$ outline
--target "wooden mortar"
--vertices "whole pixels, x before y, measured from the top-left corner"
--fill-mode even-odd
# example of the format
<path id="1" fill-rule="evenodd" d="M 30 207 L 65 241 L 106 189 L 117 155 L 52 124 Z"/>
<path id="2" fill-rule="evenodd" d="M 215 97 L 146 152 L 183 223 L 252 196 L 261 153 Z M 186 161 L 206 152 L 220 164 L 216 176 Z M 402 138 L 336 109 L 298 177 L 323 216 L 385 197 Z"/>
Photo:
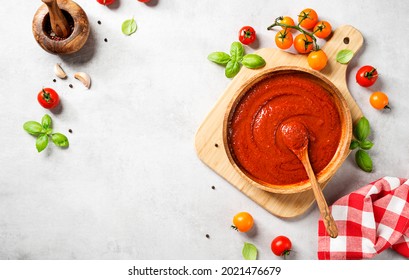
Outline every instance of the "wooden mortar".
<path id="1" fill-rule="evenodd" d="M 89 36 L 90 30 L 88 18 L 84 10 L 77 4 L 70 0 L 41 0 L 45 3 L 37 11 L 34 16 L 32 26 L 33 34 L 38 44 L 46 51 L 55 54 L 70 54 L 79 51 L 85 44 Z"/>

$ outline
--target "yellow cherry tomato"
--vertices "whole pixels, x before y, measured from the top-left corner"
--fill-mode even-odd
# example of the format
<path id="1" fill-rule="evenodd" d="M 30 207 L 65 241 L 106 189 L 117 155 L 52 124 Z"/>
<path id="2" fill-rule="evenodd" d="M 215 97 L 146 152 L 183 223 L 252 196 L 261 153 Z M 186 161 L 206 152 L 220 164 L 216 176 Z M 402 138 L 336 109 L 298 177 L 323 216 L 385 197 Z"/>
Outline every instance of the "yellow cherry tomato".
<path id="1" fill-rule="evenodd" d="M 306 29 L 313 29 L 315 25 L 316 25 L 318 21 L 318 16 L 314 9 L 307 8 L 302 11 L 301 12 L 298 16 L 298 21 L 300 26 Z"/>
<path id="2" fill-rule="evenodd" d="M 287 16 L 284 16 L 282 20 L 279 21 L 279 23 L 288 25 L 293 26 L 295 26 L 295 22 L 294 21 L 291 17 Z M 296 30 L 292 28 L 282 27 L 282 29 L 286 29 L 292 32 Z"/>
<path id="3" fill-rule="evenodd" d="M 321 70 L 327 65 L 328 58 L 324 51 L 320 49 L 321 50 L 316 51 L 312 51 L 308 56 L 307 60 L 309 65 L 312 69 L 320 71 Z"/>
<path id="4" fill-rule="evenodd" d="M 312 50 L 313 46 L 313 40 L 309 35 L 299 34 L 294 38 L 294 47 L 296 50 L 298 52 L 303 54 L 308 53 Z"/>
<path id="5" fill-rule="evenodd" d="M 234 228 L 241 232 L 248 232 L 253 227 L 254 221 L 253 217 L 248 213 L 246 212 L 240 212 L 235 215 L 233 219 L 233 228 Z"/>
<path id="6" fill-rule="evenodd" d="M 275 42 L 278 47 L 282 49 L 287 49 L 291 47 L 293 43 L 293 38 L 292 34 L 288 31 L 288 29 L 278 31 L 275 37 Z"/>
<path id="7" fill-rule="evenodd" d="M 315 26 L 313 30 L 314 35 L 318 37 L 319 38 L 324 39 L 328 37 L 331 33 L 332 31 L 332 27 L 330 23 L 326 21 L 319 21 Z"/>
<path id="8" fill-rule="evenodd" d="M 390 109 L 391 108 L 387 105 L 389 104 L 388 97 L 385 93 L 381 92 L 375 92 L 371 94 L 370 99 L 370 103 L 372 106 L 373 107 L 378 110 L 386 109 Z"/>

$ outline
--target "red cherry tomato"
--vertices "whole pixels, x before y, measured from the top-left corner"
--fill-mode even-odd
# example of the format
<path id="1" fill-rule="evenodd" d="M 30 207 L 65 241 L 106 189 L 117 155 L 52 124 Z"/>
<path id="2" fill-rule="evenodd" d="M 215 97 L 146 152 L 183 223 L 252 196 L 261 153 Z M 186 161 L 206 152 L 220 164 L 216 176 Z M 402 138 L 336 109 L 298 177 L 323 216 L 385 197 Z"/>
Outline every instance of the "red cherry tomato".
<path id="1" fill-rule="evenodd" d="M 146 3 L 150 1 L 151 0 L 137 0 L 140 2 Z"/>
<path id="2" fill-rule="evenodd" d="M 275 238 L 274 238 L 271 244 L 271 249 L 274 254 L 278 256 L 285 256 L 290 254 L 292 248 L 292 244 L 289 238 L 288 238 L 284 236 L 279 236 Z"/>
<path id="3" fill-rule="evenodd" d="M 239 41 L 243 44 L 248 45 L 252 43 L 256 40 L 256 31 L 250 26 L 245 26 L 241 28 L 239 32 Z"/>
<path id="4" fill-rule="evenodd" d="M 363 87 L 368 87 L 373 85 L 376 81 L 378 77 L 378 73 L 376 69 L 374 67 L 367 65 L 362 67 L 357 71 L 356 75 L 356 79 L 357 83 Z"/>
<path id="5" fill-rule="evenodd" d="M 241 232 L 248 232 L 253 227 L 254 221 L 253 217 L 248 213 L 246 212 L 241 212 L 237 214 L 236 214 L 233 219 L 233 228 Z"/>
<path id="6" fill-rule="evenodd" d="M 37 99 L 41 106 L 47 109 L 52 109 L 58 106 L 60 99 L 58 94 L 53 89 L 49 88 L 43 88 L 38 94 Z"/>
<path id="7" fill-rule="evenodd" d="M 110 5 L 114 3 L 116 1 L 114 0 L 97 0 L 97 2 L 103 5 Z"/>

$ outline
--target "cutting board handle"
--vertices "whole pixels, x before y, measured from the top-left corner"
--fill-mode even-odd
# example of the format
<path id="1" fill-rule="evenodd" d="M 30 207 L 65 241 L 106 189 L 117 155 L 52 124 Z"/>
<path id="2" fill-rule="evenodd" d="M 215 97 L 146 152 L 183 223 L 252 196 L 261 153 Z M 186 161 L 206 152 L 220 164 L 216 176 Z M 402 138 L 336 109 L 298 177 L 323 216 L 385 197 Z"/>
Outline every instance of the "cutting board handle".
<path id="1" fill-rule="evenodd" d="M 341 64 L 335 60 L 339 51 L 346 49 L 353 51 L 355 55 L 362 47 L 364 39 L 361 33 L 355 28 L 349 25 L 344 25 L 334 30 L 332 37 L 320 48 L 327 54 L 328 60 L 327 65 L 321 73 L 325 75 L 328 79 L 336 85 L 339 89 L 348 103 L 354 123 L 356 123 L 363 115 L 361 110 L 357 105 L 348 89 L 346 79 L 346 73 L 348 64 Z"/>
<path id="2" fill-rule="evenodd" d="M 335 29 L 330 39 L 324 44 L 322 48 L 328 57 L 328 62 L 332 64 L 336 63 L 336 56 L 339 51 L 346 49 L 353 51 L 356 54 L 362 46 L 364 41 L 362 34 L 355 28 L 349 25 L 345 25 Z M 332 72 L 334 70 L 341 70 L 339 69 L 345 70 L 349 64 L 342 64 L 344 65 L 339 65 L 334 69 L 334 67 L 330 67 Z M 330 71 L 326 69 L 326 73 Z"/>

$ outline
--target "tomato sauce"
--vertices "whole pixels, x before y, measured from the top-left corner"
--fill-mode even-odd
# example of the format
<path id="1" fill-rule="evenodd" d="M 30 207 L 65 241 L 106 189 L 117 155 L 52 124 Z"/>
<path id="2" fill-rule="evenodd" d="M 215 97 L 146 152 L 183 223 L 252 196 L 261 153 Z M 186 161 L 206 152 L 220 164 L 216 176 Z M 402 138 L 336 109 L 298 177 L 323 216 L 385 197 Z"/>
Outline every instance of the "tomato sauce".
<path id="1" fill-rule="evenodd" d="M 311 164 L 316 175 L 325 168 L 333 157 L 337 149 L 341 135 L 341 123 L 338 111 L 329 92 L 317 82 L 311 79 L 311 75 L 302 73 L 283 73 L 270 76 L 258 82 L 247 91 L 236 106 L 230 117 L 228 125 L 228 136 L 229 148 L 233 158 L 243 171 L 258 182 L 276 185 L 284 185 L 296 183 L 308 180 L 307 174 L 301 162 L 293 152 L 286 146 L 281 133 L 282 126 L 286 123 L 295 121 L 304 125 L 308 132 L 308 151 Z"/>

